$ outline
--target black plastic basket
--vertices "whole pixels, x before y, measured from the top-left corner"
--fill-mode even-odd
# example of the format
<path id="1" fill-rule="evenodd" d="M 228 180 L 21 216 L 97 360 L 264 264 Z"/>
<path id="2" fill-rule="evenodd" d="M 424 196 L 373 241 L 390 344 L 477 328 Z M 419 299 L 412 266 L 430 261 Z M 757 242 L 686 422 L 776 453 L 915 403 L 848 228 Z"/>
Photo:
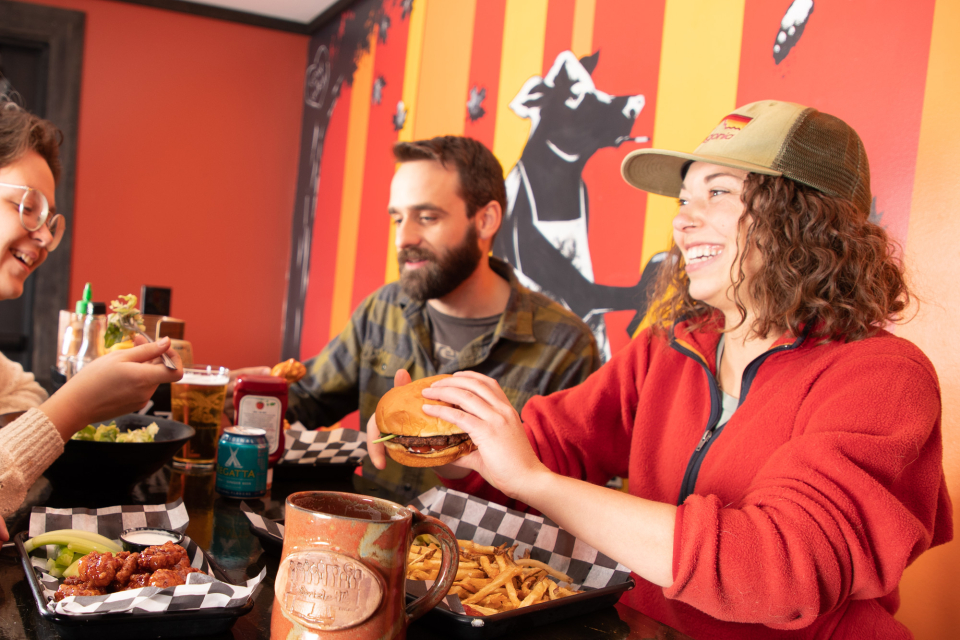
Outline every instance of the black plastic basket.
<path id="1" fill-rule="evenodd" d="M 57 626 L 57 630 L 63 638 L 83 640 L 126 640 L 130 638 L 149 639 L 207 636 L 223 633 L 230 630 L 238 618 L 253 610 L 254 598 L 250 598 L 244 606 L 235 608 L 205 609 L 151 613 L 109 613 L 78 615 L 61 614 L 49 609 L 35 569 L 24 546 L 27 533 L 22 531 L 13 538 L 21 557 L 21 563 L 41 617 Z M 226 574 L 206 551 L 201 548 L 204 557 L 209 562 L 215 578 L 223 582 L 232 583 Z"/>

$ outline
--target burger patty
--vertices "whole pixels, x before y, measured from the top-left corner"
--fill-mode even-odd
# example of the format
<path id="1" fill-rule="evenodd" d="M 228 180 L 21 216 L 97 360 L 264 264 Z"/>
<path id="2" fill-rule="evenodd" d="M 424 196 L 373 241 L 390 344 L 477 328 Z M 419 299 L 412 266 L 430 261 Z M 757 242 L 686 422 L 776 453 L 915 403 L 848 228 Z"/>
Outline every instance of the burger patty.
<path id="1" fill-rule="evenodd" d="M 469 439 L 469 435 L 464 433 L 446 436 L 424 437 L 402 436 L 393 439 L 393 442 L 406 447 L 441 446 L 453 446 Z"/>

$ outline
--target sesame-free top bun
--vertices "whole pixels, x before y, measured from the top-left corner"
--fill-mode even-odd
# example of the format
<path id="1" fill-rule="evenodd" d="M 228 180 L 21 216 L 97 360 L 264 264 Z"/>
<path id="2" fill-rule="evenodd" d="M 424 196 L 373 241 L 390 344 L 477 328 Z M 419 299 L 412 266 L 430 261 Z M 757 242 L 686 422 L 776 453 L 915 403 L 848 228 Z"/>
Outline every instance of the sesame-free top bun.
<path id="1" fill-rule="evenodd" d="M 463 430 L 449 422 L 426 414 L 421 410 L 424 404 L 454 406 L 445 402 L 427 399 L 422 396 L 422 391 L 436 381 L 450 376 L 445 374 L 421 379 L 390 390 L 379 401 L 375 414 L 378 427 L 381 433 L 407 437 L 428 438 L 463 434 Z M 476 447 L 469 438 L 445 448 L 417 454 L 395 440 L 388 440 L 383 443 L 388 455 L 402 465 L 413 467 L 433 467 L 447 464 L 475 450 Z"/>
<path id="2" fill-rule="evenodd" d="M 445 402 L 427 399 L 422 396 L 422 391 L 440 379 L 451 377 L 448 373 L 421 379 L 399 387 L 395 387 L 382 396 L 376 408 L 376 422 L 381 433 L 403 436 L 430 437 L 464 433 L 456 425 L 436 417 L 429 416 L 422 411 L 422 405 L 427 404 L 454 406 Z"/>

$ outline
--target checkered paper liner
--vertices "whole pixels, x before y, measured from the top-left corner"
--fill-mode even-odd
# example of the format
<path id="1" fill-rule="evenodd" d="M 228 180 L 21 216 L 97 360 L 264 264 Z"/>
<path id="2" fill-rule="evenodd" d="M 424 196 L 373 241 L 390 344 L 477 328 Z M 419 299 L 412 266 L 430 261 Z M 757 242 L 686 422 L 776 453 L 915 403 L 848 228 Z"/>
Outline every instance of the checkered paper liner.
<path id="1" fill-rule="evenodd" d="M 411 504 L 425 514 L 436 517 L 449 527 L 457 539 L 470 540 L 482 545 L 497 546 L 517 543 L 516 558 L 530 549 L 530 558 L 540 561 L 570 576 L 576 589 L 596 589 L 628 582 L 631 570 L 574 537 L 544 517 L 527 514 L 444 487 L 434 487 L 414 500 Z"/>
<path id="2" fill-rule="evenodd" d="M 266 569 L 243 585 L 233 585 L 215 579 L 212 574 L 212 568 L 199 546 L 188 537 L 184 537 L 183 545 L 193 566 L 203 572 L 187 575 L 187 584 L 168 588 L 146 587 L 100 596 L 70 596 L 55 604 L 53 597 L 60 584 L 59 580 L 46 573 L 44 560 L 33 555 L 31 559 L 49 609 L 57 613 L 72 615 L 114 613 L 118 612 L 143 613 L 242 607 L 257 593 L 266 574 Z M 163 505 L 125 505 L 97 509 L 36 507 L 32 510 L 28 533 L 32 537 L 48 531 L 71 528 L 94 532 L 114 540 L 127 528 L 152 527 L 184 531 L 189 521 L 182 498 L 175 502 Z M 45 548 L 48 556 L 53 549 L 52 545 Z"/>
<path id="3" fill-rule="evenodd" d="M 479 544 L 493 546 L 518 544 L 516 552 L 517 558 L 529 548 L 531 558 L 545 563 L 571 577 L 574 589 L 596 589 L 626 583 L 630 578 L 630 570 L 579 540 L 544 517 L 527 514 L 444 487 L 434 487 L 410 503 L 423 513 L 437 518 L 449 527 L 457 539 L 474 541 Z M 241 505 L 253 528 L 282 543 L 283 525 L 264 518 Z M 429 582 L 408 580 L 406 584 L 406 593 L 417 596 L 426 592 Z M 456 596 L 448 596 L 439 606 L 461 614 L 465 613 Z"/>
<path id="4" fill-rule="evenodd" d="M 284 465 L 313 465 L 355 463 L 359 465 L 368 454 L 365 433 L 357 430 L 341 428 L 326 431 L 305 429 L 301 423 L 296 422 L 285 433 L 285 450 L 279 464 Z"/>

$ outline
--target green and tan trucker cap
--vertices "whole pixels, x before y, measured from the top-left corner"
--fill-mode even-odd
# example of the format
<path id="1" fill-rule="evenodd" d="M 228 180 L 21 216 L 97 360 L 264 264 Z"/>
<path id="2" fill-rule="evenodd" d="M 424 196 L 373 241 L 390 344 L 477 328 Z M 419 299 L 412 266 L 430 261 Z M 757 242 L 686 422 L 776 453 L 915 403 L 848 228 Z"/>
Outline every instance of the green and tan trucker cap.
<path id="1" fill-rule="evenodd" d="M 689 161 L 701 161 L 767 175 L 781 175 L 831 195 L 848 199 L 867 216 L 870 212 L 871 198 L 868 161 L 864 147 L 857 133 L 839 118 L 794 103 L 766 100 L 744 105 L 725 117 L 692 154 L 658 149 L 644 149 L 633 151 L 625 157 L 621 167 L 622 177 L 635 188 L 670 197 L 678 197 L 682 186 L 681 168 Z"/>

